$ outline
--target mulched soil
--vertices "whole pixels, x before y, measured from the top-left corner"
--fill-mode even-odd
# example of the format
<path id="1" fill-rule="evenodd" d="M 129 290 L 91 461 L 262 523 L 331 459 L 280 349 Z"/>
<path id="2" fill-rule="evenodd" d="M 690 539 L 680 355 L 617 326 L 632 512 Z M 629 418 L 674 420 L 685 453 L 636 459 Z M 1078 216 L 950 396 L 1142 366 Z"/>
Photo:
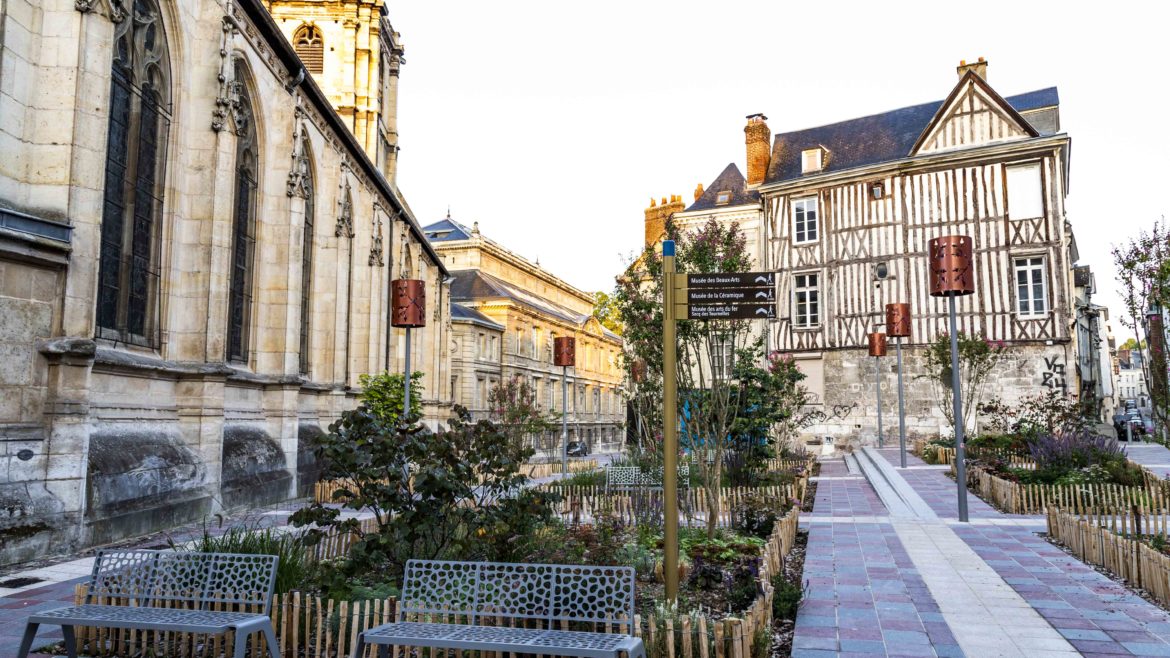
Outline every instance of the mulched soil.
<path id="1" fill-rule="evenodd" d="M 776 619 L 773 623 L 771 647 L 769 653 L 770 658 L 791 657 L 792 644 L 796 621 Z M 808 531 L 798 531 L 796 542 L 785 564 L 784 573 L 785 579 L 791 582 L 801 583 L 802 576 L 808 538 Z"/>

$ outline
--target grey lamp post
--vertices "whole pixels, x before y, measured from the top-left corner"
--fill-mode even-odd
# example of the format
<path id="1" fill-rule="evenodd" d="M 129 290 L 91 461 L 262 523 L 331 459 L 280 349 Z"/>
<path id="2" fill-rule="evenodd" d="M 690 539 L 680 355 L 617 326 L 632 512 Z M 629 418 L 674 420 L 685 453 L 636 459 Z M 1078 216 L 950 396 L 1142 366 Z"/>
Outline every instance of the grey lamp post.
<path id="1" fill-rule="evenodd" d="M 404 389 L 403 411 L 401 420 L 404 425 L 410 422 L 411 406 L 411 329 L 425 326 L 425 286 L 423 280 L 411 279 L 400 279 L 392 282 L 391 317 L 391 326 L 405 329 Z"/>
<path id="2" fill-rule="evenodd" d="M 896 338 L 897 362 L 899 434 L 900 462 L 901 468 L 907 468 L 905 437 L 905 419 L 903 373 L 902 339 L 911 336 L 911 318 L 910 305 L 906 303 L 891 303 L 886 305 L 886 335 Z"/>
<path id="3" fill-rule="evenodd" d="M 875 386 L 877 401 L 877 431 L 879 448 L 884 446 L 881 392 L 881 371 L 880 358 L 886 356 L 887 350 L 886 334 L 878 332 L 872 332 L 868 336 L 869 355 L 874 358 L 875 370 Z"/>
<path id="4" fill-rule="evenodd" d="M 929 240 L 928 255 L 930 270 L 930 296 L 948 298 L 952 377 L 952 388 L 955 440 L 955 469 L 958 488 L 958 514 L 960 522 L 968 522 L 968 515 L 965 462 L 965 431 L 962 407 L 956 312 L 956 297 L 974 294 L 973 259 L 973 242 L 971 237 L 952 235 Z"/>
<path id="5" fill-rule="evenodd" d="M 567 370 L 569 366 L 575 365 L 575 337 L 557 337 L 554 341 L 554 364 L 562 367 L 562 476 L 567 476 L 568 446 L 567 416 L 568 412 L 567 401 Z"/>

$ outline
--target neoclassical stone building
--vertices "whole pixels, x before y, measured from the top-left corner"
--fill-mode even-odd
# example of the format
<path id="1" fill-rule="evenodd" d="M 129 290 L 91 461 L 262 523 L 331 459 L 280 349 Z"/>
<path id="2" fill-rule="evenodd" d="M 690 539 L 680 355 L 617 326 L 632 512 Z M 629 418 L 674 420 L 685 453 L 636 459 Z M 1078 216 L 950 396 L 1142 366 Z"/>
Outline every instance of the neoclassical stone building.
<path id="1" fill-rule="evenodd" d="M 620 450 L 625 412 L 620 364 L 622 340 L 592 316 L 593 297 L 482 235 L 476 222 L 470 229 L 448 217 L 423 229 L 452 276 L 451 398 L 480 417 L 487 417 L 489 391 L 496 385 L 518 376 L 533 388 L 539 406 L 558 415 L 562 412 L 562 379 L 568 382 L 568 418 L 570 439 L 587 441 L 592 452 Z M 576 366 L 568 369 L 567 380 L 553 358 L 553 340 L 565 336 L 576 337 Z M 535 437 L 539 448 L 556 455 L 560 430 L 545 437 Z"/>
<path id="2" fill-rule="evenodd" d="M 359 374 L 401 368 L 404 340 L 388 323 L 389 281 L 407 276 L 426 280 L 431 316 L 414 341 L 414 364 L 425 373 L 426 411 L 432 425 L 447 417 L 450 405 L 446 351 L 450 338 L 449 276 L 388 176 L 393 148 L 378 162 L 352 132 L 362 113 L 339 114 L 259 0 L 10 0 L 0 10 L 0 438 L 0 564 L 97 544 L 205 517 L 210 512 L 284 500 L 311 485 L 316 468 L 305 442 L 354 404 Z M 362 28 L 389 30 L 382 13 L 358 13 L 354 19 Z"/>

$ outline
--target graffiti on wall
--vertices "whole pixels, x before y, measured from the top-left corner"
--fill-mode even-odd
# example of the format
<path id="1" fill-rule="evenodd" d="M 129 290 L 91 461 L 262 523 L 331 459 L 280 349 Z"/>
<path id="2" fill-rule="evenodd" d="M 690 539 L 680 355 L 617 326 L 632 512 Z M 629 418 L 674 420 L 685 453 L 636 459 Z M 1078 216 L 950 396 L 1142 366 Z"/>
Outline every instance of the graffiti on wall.
<path id="1" fill-rule="evenodd" d="M 856 402 L 848 405 L 835 405 L 830 408 L 808 410 L 797 422 L 797 426 L 802 429 L 806 429 L 814 425 L 826 423 L 836 420 L 843 420 L 847 418 L 858 405 Z"/>
<path id="2" fill-rule="evenodd" d="M 1067 394 L 1066 370 L 1066 366 L 1063 360 L 1060 356 L 1044 357 L 1044 369 L 1042 373 L 1041 385 L 1046 388 L 1053 389 L 1058 389 Z"/>

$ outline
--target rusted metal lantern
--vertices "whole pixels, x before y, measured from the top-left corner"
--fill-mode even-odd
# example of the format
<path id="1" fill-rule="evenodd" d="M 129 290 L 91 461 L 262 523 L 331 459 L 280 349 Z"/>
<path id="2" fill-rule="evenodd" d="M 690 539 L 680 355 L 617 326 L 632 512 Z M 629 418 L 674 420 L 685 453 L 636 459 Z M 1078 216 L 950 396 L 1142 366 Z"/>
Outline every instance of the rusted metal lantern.
<path id="1" fill-rule="evenodd" d="M 902 350 L 902 339 L 911 336 L 911 314 L 910 303 L 890 303 L 885 306 L 886 324 L 886 333 L 890 336 L 896 338 L 899 422 L 899 440 L 900 464 L 903 469 L 907 466 L 907 460 L 905 446 L 905 423 Z"/>
<path id="2" fill-rule="evenodd" d="M 391 320 L 392 326 L 402 328 L 416 328 L 425 326 L 425 314 L 426 306 L 424 281 L 415 279 L 400 279 L 392 282 L 391 287 L 392 294 L 391 303 Z"/>
<path id="3" fill-rule="evenodd" d="M 955 472 L 958 488 L 958 517 L 961 522 L 968 521 L 965 463 L 965 430 L 962 409 L 960 373 L 958 350 L 956 310 L 956 297 L 968 295 L 975 292 L 973 265 L 973 240 L 970 236 L 952 235 L 930 239 L 928 247 L 928 254 L 930 273 L 930 296 L 948 298 L 952 377 L 952 397 L 955 439 Z"/>
<path id="4" fill-rule="evenodd" d="M 405 329 L 404 391 L 402 420 L 404 424 L 409 423 L 412 409 L 411 398 L 411 355 L 412 351 L 411 338 L 412 329 L 425 326 L 425 314 L 426 306 L 424 281 L 415 279 L 399 279 L 391 282 L 391 326 Z"/>
<path id="5" fill-rule="evenodd" d="M 554 338 L 554 364 L 563 368 L 562 380 L 562 477 L 567 476 L 568 472 L 567 465 L 568 451 L 567 412 L 567 389 L 568 367 L 575 366 L 575 338 L 570 336 Z"/>
<path id="6" fill-rule="evenodd" d="M 873 332 L 868 335 L 869 356 L 874 357 L 875 369 L 875 378 L 877 405 L 877 431 L 879 448 L 884 447 L 884 437 L 882 419 L 881 380 L 881 371 L 879 359 L 887 355 L 887 340 L 886 335 L 880 332 Z"/>
<path id="7" fill-rule="evenodd" d="M 555 365 L 565 367 L 570 367 L 575 365 L 575 337 L 557 337 L 554 341 L 554 361 Z"/>
<path id="8" fill-rule="evenodd" d="M 973 258 L 973 242 L 970 236 L 944 236 L 929 240 L 930 295 L 938 297 L 962 296 L 974 293 Z"/>
<path id="9" fill-rule="evenodd" d="M 911 312 L 909 303 L 891 303 L 886 305 L 885 309 L 886 319 L 886 334 L 891 337 L 910 337 L 911 333 Z"/>

